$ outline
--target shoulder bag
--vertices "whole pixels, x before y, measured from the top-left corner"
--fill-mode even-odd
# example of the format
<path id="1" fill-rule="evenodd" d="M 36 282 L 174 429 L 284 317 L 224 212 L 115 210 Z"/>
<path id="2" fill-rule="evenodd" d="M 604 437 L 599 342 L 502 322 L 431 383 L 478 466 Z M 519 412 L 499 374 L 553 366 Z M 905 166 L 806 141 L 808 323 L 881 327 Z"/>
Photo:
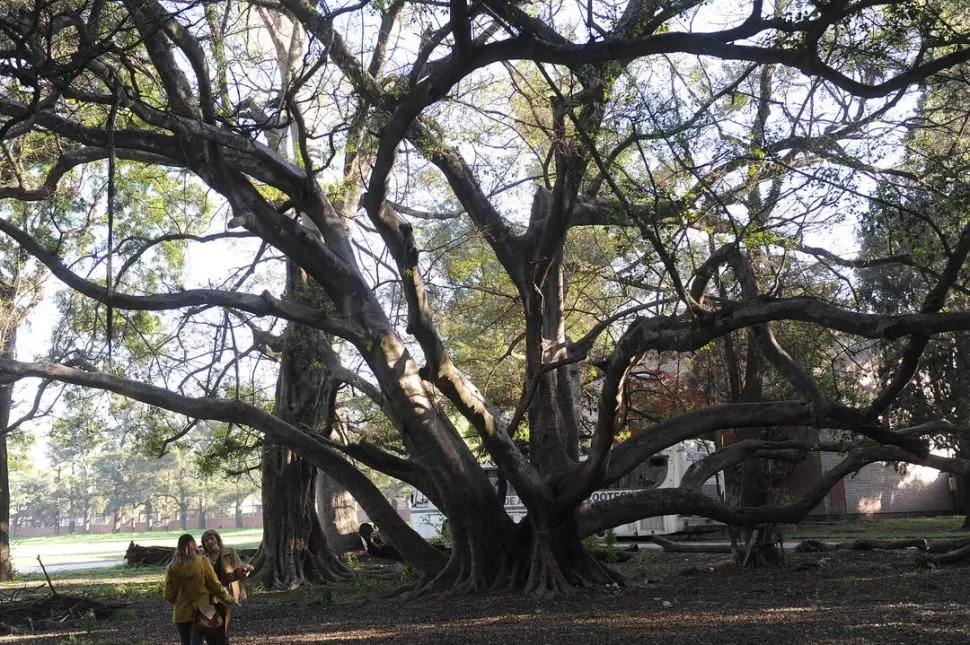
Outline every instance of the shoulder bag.
<path id="1" fill-rule="evenodd" d="M 193 617 L 193 624 L 198 631 L 204 634 L 208 634 L 219 630 L 223 624 L 223 620 L 216 608 L 213 604 L 204 604 L 195 607 Z"/>

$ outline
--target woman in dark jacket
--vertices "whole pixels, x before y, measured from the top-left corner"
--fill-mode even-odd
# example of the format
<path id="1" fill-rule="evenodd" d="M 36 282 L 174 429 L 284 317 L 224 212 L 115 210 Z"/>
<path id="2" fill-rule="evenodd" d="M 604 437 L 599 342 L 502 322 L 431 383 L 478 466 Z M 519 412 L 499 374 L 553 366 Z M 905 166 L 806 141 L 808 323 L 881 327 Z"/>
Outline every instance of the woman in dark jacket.
<path id="1" fill-rule="evenodd" d="M 202 645 L 203 637 L 193 626 L 194 611 L 197 607 L 210 604 L 214 597 L 228 604 L 235 604 L 235 599 L 223 588 L 209 560 L 201 555 L 192 534 L 184 534 L 179 538 L 175 554 L 171 563 L 167 566 L 164 593 L 164 599 L 173 605 L 173 619 L 179 634 L 182 645 Z"/>
<path id="2" fill-rule="evenodd" d="M 209 636 L 209 645 L 227 645 L 231 614 L 231 606 L 237 605 L 246 598 L 245 591 L 240 582 L 253 571 L 253 566 L 243 563 L 234 549 L 224 546 L 220 535 L 214 530 L 207 530 L 202 535 L 203 553 L 215 570 L 219 580 L 231 597 L 231 602 L 216 605 L 217 610 L 223 618 L 223 625 L 218 634 Z"/>

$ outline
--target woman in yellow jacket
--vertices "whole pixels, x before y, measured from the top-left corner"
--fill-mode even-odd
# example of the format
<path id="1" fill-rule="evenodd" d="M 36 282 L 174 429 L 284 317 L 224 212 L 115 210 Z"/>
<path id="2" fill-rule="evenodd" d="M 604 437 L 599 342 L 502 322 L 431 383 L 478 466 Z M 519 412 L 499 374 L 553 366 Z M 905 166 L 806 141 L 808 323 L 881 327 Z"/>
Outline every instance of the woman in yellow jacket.
<path id="1" fill-rule="evenodd" d="M 191 534 L 184 534 L 179 538 L 177 549 L 172 561 L 167 568 L 164 595 L 166 601 L 173 605 L 173 621 L 176 625 L 181 641 L 181 645 L 202 645 L 203 635 L 193 628 L 194 608 L 213 602 L 211 598 L 217 598 L 227 604 L 235 604 L 235 600 L 228 594 L 219 581 L 209 560 L 200 554 L 195 540 Z"/>

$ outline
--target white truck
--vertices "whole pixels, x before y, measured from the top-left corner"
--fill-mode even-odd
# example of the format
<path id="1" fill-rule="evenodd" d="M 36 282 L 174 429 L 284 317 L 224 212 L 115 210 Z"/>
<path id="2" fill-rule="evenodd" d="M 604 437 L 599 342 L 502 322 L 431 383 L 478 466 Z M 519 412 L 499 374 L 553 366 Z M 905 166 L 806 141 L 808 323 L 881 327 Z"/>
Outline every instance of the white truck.
<path id="1" fill-rule="evenodd" d="M 668 488 L 677 487 L 690 465 L 708 455 L 713 447 L 709 442 L 701 440 L 688 440 L 657 453 L 605 489 L 595 491 L 589 498 L 591 503 L 652 488 Z M 617 537 L 635 537 L 697 531 L 720 524 L 711 519 L 690 515 L 666 515 L 647 518 L 615 527 L 613 531 Z M 422 492 L 415 489 L 411 496 L 411 522 L 416 531 L 426 539 L 439 537 L 446 518 L 429 500 Z M 509 483 L 505 500 L 505 509 L 513 521 L 518 522 L 527 514 L 527 508 Z M 723 499 L 723 476 L 719 474 L 705 482 L 703 489 L 706 494 Z M 482 464 L 492 483 L 498 487 L 498 468 L 491 464 Z"/>

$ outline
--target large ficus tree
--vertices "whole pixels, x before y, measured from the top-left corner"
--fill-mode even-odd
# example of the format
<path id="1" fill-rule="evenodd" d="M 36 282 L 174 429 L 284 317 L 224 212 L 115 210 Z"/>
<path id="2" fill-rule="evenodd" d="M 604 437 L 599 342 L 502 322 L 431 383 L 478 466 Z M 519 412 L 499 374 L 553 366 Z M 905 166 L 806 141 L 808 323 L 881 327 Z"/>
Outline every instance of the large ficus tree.
<path id="1" fill-rule="evenodd" d="M 879 174 L 888 172 L 920 82 L 970 58 L 959 8 L 948 2 L 466 2 L 167 2 L 156 0 L 13 0 L 0 19 L 0 138 L 11 149 L 26 133 L 45 142 L 46 173 L 4 172 L 0 198 L 48 200 L 67 171 L 90 163 L 135 162 L 181 171 L 224 200 L 229 233 L 253 239 L 252 268 L 220 283 L 206 276 L 201 285 L 112 283 L 111 245 L 81 265 L 100 262 L 106 277 L 83 276 L 57 247 L 3 219 L 0 228 L 74 290 L 112 311 L 179 311 L 171 322 L 225 325 L 207 364 L 218 379 L 203 378 L 196 344 L 169 344 L 166 376 L 147 382 L 73 355 L 73 364 L 0 361 L 7 378 L 38 376 L 109 390 L 195 418 L 219 419 L 259 430 L 342 483 L 424 577 L 423 586 L 470 591 L 503 586 L 542 593 L 615 579 L 583 551 L 581 537 L 602 528 L 657 514 L 693 511 L 739 525 L 798 520 L 844 475 L 875 459 L 916 461 L 965 472 L 965 462 L 929 456 L 919 428 L 900 433 L 882 420 L 915 366 L 904 360 L 887 386 L 861 400 L 841 399 L 831 377 L 860 379 L 833 351 L 828 369 L 803 362 L 773 334 L 773 324 L 825 329 L 841 338 L 914 338 L 970 327 L 970 313 L 944 310 L 956 273 L 970 249 L 970 230 L 956 231 L 947 262 L 913 314 L 867 314 L 846 293 L 791 284 L 785 267 L 821 262 L 838 281 L 841 257 L 816 242 L 836 215 L 860 207 Z M 368 397 L 398 442 L 336 441 L 302 427 L 305 411 L 274 415 L 239 398 L 216 398 L 211 383 L 245 378 L 245 357 L 210 358 L 277 321 L 314 330 L 336 349 L 313 354 L 327 369 L 320 387 Z M 688 409 L 627 434 L 627 376 L 637 365 L 731 340 L 745 344 L 737 378 L 753 380 L 747 397 Z M 656 452 L 689 438 L 727 429 L 805 426 L 843 429 L 858 439 L 823 445 L 754 436 L 720 450 L 693 468 L 679 488 L 648 491 L 592 505 L 583 500 Z M 848 457 L 804 496 L 781 508 L 760 501 L 733 507 L 700 495 L 709 475 L 747 459 L 765 459 L 812 449 L 846 450 Z M 456 264 L 439 261 L 438 253 L 470 254 L 487 253 L 476 289 L 502 317 L 502 330 L 479 329 L 503 344 L 501 398 L 489 397 L 489 372 L 450 348 L 475 330 L 443 333 L 441 325 L 481 324 L 481 314 L 460 320 L 439 309 Z M 454 546 L 449 556 L 431 548 L 401 520 L 359 464 L 421 488 L 449 517 Z M 464 431 L 469 431 L 530 509 L 526 519 L 514 524 L 482 469 Z M 453 244 L 429 247 L 431 229 L 461 218 Z M 296 295 L 270 267 L 282 263 L 309 291 Z M 787 388 L 759 388 L 766 377 L 787 381 Z M 508 372 L 518 375 L 514 402 L 509 404 Z M 150 256 L 151 240 L 124 261 Z M 519 319 L 520 334 L 507 333 L 507 322 Z"/>

